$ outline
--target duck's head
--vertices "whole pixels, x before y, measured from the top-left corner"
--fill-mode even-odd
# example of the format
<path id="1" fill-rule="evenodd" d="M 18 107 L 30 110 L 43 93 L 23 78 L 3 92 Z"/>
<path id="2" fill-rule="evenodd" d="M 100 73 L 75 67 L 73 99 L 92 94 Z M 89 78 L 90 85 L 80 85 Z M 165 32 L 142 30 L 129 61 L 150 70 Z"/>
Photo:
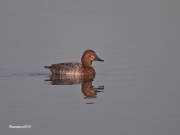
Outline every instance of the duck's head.
<path id="1" fill-rule="evenodd" d="M 83 55 L 81 59 L 83 65 L 86 66 L 91 66 L 92 62 L 95 61 L 99 61 L 104 62 L 104 60 L 100 59 L 96 54 L 94 51 L 89 49 L 90 50 L 86 50 Z"/>

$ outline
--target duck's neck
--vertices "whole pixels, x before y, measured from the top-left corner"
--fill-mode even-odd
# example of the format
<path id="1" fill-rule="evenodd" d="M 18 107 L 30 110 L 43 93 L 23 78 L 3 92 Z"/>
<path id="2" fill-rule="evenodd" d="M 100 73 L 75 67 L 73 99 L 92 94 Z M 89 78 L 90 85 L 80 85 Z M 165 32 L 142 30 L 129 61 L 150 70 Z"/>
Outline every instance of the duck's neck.
<path id="1" fill-rule="evenodd" d="M 92 67 L 92 61 L 86 61 L 82 59 L 82 65 L 86 67 Z"/>

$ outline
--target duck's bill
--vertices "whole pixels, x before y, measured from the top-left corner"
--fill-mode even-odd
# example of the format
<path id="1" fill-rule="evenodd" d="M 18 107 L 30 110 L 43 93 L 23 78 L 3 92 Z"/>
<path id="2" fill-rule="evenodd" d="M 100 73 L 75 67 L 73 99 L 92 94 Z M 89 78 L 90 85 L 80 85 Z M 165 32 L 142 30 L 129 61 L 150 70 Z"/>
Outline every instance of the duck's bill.
<path id="1" fill-rule="evenodd" d="M 98 57 L 97 55 L 94 59 L 94 61 L 99 61 L 103 62 L 105 61 L 99 58 Z"/>

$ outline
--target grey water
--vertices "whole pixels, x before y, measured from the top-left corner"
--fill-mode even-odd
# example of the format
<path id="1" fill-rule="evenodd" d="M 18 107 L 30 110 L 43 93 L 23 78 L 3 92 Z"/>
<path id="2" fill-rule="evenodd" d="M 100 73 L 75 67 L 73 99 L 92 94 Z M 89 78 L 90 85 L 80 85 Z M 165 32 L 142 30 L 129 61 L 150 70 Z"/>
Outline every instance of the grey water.
<path id="1" fill-rule="evenodd" d="M 93 0 L 89 1 L 85 0 L 56 0 L 52 1 L 42 0 L 37 1 L 33 0 L 29 1 L 25 0 L 11 0 L 7 1 L 0 1 L 0 105 L 0 134 L 9 135 L 50 135 L 124 135 L 180 135 L 180 40 L 180 7 L 180 2 L 177 0 L 153 0 L 149 1 L 137 0 Z M 57 85 L 52 85 L 54 81 L 47 81 L 51 73 L 43 66 L 61 62 L 80 62 L 82 54 L 86 49 L 93 49 L 104 62 L 92 62 L 97 74 L 91 83 L 94 87 L 103 89 L 96 93 L 93 98 L 87 98 L 83 91 L 83 84 L 65 85 L 61 85 L 56 82 Z M 30 126 L 30 128 L 11 128 L 11 126 Z"/>

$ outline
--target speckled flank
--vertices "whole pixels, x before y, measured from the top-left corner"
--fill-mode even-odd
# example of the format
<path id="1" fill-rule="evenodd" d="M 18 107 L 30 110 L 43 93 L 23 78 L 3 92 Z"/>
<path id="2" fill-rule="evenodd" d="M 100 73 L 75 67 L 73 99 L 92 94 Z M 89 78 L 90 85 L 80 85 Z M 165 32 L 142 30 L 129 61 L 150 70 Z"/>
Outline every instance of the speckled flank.
<path id="1" fill-rule="evenodd" d="M 65 63 L 62 63 L 54 64 L 51 66 L 47 68 L 53 73 L 58 74 L 78 74 L 80 73 L 78 72 L 83 70 L 82 65 L 82 64 L 76 62 L 72 63 L 74 62 L 69 62 Z"/>
<path id="2" fill-rule="evenodd" d="M 82 62 L 82 64 L 75 62 L 70 62 L 54 64 L 51 66 L 43 66 L 48 69 L 54 74 L 66 74 L 83 75 L 89 75 L 94 74 L 96 73 L 93 67 L 92 66 L 92 62 L 95 61 L 105 61 L 98 58 L 98 57 L 94 51 L 92 50 L 86 50 L 82 56 L 81 60 Z"/>

